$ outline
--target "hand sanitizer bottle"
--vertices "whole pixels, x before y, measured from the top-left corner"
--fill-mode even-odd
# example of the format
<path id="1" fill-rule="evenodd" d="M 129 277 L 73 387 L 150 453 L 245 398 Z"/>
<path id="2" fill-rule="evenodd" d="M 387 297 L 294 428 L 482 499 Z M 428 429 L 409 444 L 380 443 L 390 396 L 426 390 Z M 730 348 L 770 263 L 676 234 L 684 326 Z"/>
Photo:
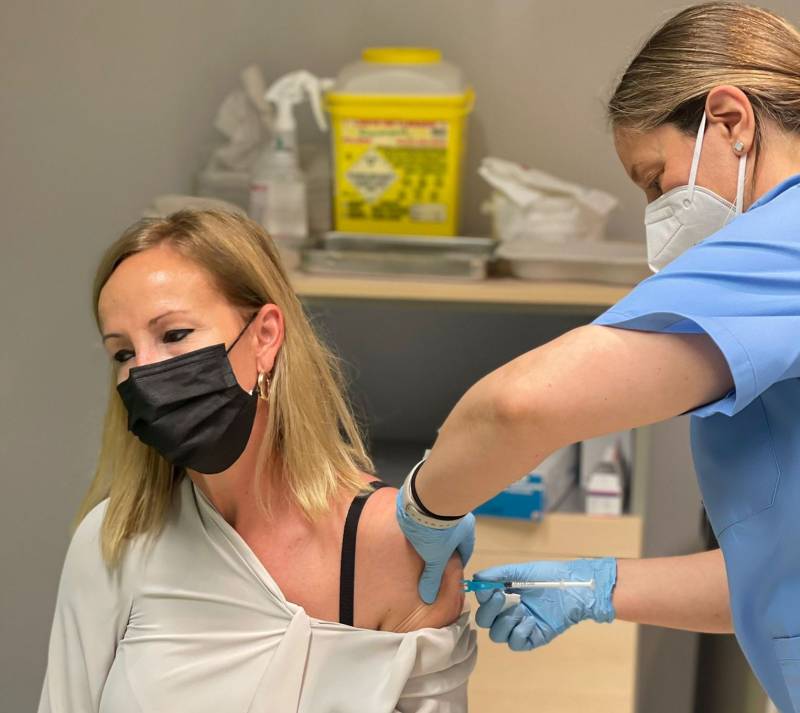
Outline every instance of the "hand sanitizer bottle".
<path id="1" fill-rule="evenodd" d="M 260 223 L 274 240 L 292 247 L 298 246 L 308 236 L 308 216 L 305 178 L 299 166 L 296 130 L 293 107 L 303 101 L 307 93 L 311 101 L 315 117 L 321 130 L 327 129 L 321 107 L 321 94 L 324 88 L 330 84 L 330 80 L 321 80 L 306 71 L 297 71 L 284 76 L 275 82 L 265 94 L 266 100 L 275 104 L 277 110 L 272 139 L 254 165 L 251 181 L 249 216 Z"/>
<path id="2" fill-rule="evenodd" d="M 277 240 L 300 241 L 308 235 L 308 228 L 305 179 L 299 167 L 294 137 L 285 132 L 276 132 L 276 136 L 255 163 L 251 183 L 250 217 L 259 222 L 272 237 Z"/>

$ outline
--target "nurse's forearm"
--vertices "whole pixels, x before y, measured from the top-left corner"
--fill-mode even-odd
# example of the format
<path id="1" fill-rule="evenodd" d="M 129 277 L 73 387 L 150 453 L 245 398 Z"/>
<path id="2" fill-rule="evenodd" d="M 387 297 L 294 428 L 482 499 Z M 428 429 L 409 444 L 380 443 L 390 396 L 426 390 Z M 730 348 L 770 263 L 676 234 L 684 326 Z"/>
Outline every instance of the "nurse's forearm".
<path id="1" fill-rule="evenodd" d="M 448 416 L 427 461 L 418 474 L 415 487 L 420 501 L 429 511 L 441 515 L 459 515 L 470 511 L 528 472 L 558 448 L 591 437 L 661 421 L 718 398 L 731 387 L 731 375 L 721 353 L 706 335 L 655 334 L 588 325 L 577 329 L 500 367 L 470 388 Z"/>
<path id="2" fill-rule="evenodd" d="M 618 561 L 617 583 L 612 597 L 617 618 L 635 623 L 709 633 L 729 633 L 733 631 L 725 566 L 719 549 L 687 556 Z"/>

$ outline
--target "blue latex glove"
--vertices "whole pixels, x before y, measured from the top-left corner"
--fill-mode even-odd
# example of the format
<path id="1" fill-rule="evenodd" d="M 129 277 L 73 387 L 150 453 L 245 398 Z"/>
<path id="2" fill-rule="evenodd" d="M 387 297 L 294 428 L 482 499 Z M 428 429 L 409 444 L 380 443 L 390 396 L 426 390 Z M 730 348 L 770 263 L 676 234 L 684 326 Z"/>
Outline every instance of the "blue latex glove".
<path id="1" fill-rule="evenodd" d="M 456 526 L 446 529 L 437 529 L 420 524 L 411 519 L 403 509 L 403 494 L 401 489 L 397 495 L 396 517 L 400 528 L 408 540 L 425 563 L 418 587 L 420 597 L 426 604 L 431 604 L 436 600 L 445 568 L 453 552 L 458 552 L 463 564 L 466 565 L 472 554 L 475 538 L 475 517 L 470 513 L 460 520 Z"/>
<path id="2" fill-rule="evenodd" d="M 480 604 L 475 617 L 476 623 L 483 628 L 489 628 L 491 641 L 506 642 L 513 651 L 526 651 L 548 643 L 571 626 L 583 620 L 590 619 L 599 622 L 611 622 L 616 617 L 611 598 L 617 571 L 616 558 L 603 558 L 566 561 L 541 561 L 505 565 L 486 569 L 474 575 L 474 579 L 528 581 L 595 580 L 595 588 L 535 589 L 520 592 L 520 603 L 503 611 L 507 596 L 500 590 L 474 592 Z"/>

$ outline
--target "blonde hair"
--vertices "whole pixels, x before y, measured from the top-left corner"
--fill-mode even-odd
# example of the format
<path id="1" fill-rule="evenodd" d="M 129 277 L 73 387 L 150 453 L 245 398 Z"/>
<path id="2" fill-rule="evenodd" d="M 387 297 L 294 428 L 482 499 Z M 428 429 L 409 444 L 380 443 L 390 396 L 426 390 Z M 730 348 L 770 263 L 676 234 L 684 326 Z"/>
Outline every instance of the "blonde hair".
<path id="1" fill-rule="evenodd" d="M 246 314 L 270 303 L 280 307 L 285 321 L 285 337 L 274 364 L 269 395 L 267 424 L 260 451 L 257 483 L 261 484 L 262 472 L 268 465 L 285 481 L 289 495 L 310 520 L 327 510 L 333 497 L 363 489 L 362 471 L 374 470 L 344 395 L 344 382 L 336 359 L 317 338 L 289 282 L 273 242 L 255 222 L 235 214 L 212 210 L 196 211 L 183 210 L 164 218 L 145 218 L 129 227 L 104 255 L 97 270 L 93 290 L 94 317 L 99 326 L 98 303 L 101 290 L 121 261 L 134 254 L 165 243 L 206 270 L 229 303 Z M 127 413 L 115 387 L 117 378 L 112 374 L 101 447 L 95 477 L 81 505 L 76 524 L 100 501 L 110 498 L 101 532 L 103 556 L 111 566 L 119 562 L 126 540 L 138 533 L 156 533 L 164 523 L 176 485 L 184 476 L 151 447 L 144 445 L 127 430 Z M 259 497 L 265 515 L 269 514 L 269 501 Z"/>
<path id="2" fill-rule="evenodd" d="M 624 72 L 608 104 L 608 115 L 612 126 L 647 131 L 670 122 L 689 134 L 695 134 L 702 118 L 707 95 L 714 87 L 725 84 L 736 86 L 748 96 L 756 116 L 755 149 L 763 143 L 763 134 L 759 120 L 770 119 L 786 132 L 800 132 L 800 33 L 789 22 L 777 15 L 761 8 L 728 2 L 711 2 L 690 7 L 673 16 L 649 38 Z"/>

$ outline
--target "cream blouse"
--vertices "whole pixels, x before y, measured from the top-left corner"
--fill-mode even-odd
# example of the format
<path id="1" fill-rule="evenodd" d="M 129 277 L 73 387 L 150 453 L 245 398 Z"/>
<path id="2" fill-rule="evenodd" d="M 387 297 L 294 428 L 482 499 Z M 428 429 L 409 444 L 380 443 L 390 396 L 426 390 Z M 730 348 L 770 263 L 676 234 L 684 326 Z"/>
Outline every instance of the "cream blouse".
<path id="1" fill-rule="evenodd" d="M 158 538 L 135 538 L 127 549 L 121 566 L 111 573 L 102 561 L 99 533 L 107 501 L 100 503 L 82 522 L 70 543 L 60 581 L 39 713 L 206 713 L 336 713 L 427 712 L 454 713 L 467 710 L 467 681 L 476 661 L 476 642 L 466 609 L 454 624 L 440 629 L 428 628 L 403 634 L 356 628 L 311 617 L 299 606 L 287 601 L 253 551 L 186 476 L 164 528 Z"/>

